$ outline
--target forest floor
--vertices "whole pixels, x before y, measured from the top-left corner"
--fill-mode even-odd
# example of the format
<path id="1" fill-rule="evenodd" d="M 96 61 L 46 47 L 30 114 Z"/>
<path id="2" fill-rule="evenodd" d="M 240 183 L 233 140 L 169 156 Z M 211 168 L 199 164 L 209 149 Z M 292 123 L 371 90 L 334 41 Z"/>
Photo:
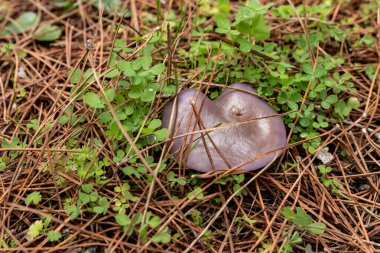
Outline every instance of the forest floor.
<path id="1" fill-rule="evenodd" d="M 0 0 L 0 252 L 322 252 L 380 252 L 380 1 L 343 0 L 288 1 L 169 0 L 105 0 L 101 3 L 90 0 Z M 169 152 L 173 140 L 161 122 L 163 109 L 184 88 L 192 87 L 200 89 L 213 100 L 231 83 L 244 83 L 253 87 L 282 117 L 287 128 L 288 144 L 281 157 L 270 166 L 258 171 L 242 173 L 225 171 L 202 173 L 187 168 Z"/>

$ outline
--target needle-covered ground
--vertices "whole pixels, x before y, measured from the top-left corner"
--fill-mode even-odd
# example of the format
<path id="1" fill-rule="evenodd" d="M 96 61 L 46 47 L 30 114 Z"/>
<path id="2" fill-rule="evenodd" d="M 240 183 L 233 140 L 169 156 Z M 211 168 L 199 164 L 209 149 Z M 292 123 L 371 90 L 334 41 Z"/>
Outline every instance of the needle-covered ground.
<path id="1" fill-rule="evenodd" d="M 312 1 L 282 0 L 272 1 L 184 0 L 130 1 L 108 0 L 19 0 L 15 1 L 1 0 L 0 9 L 0 252 L 305 252 L 375 252 L 380 250 L 380 77 L 380 3 L 376 0 L 354 1 L 323 0 Z M 244 83 L 252 87 L 282 118 L 287 128 L 288 144 L 281 157 L 265 169 L 242 174 L 226 172 L 202 173 L 186 168 L 186 154 L 178 161 L 169 151 L 174 141 L 161 122 L 163 110 L 183 88 L 196 88 L 214 100 L 232 83 Z M 201 129 L 205 134 L 213 129 Z"/>

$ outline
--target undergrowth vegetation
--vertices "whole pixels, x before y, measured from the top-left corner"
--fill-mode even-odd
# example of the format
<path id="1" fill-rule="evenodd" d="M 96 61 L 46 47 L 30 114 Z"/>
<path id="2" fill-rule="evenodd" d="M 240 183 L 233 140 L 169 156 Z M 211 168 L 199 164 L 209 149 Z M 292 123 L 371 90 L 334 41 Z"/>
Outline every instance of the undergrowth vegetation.
<path id="1" fill-rule="evenodd" d="M 316 1 L 306 6 L 298 1 L 228 1 L 165 1 L 71 0 L 43 1 L 28 0 L 30 7 L 19 1 L 0 1 L 0 190 L 0 251 L 49 252 L 225 252 L 370 252 L 380 249 L 379 196 L 380 113 L 379 108 L 379 21 L 376 17 L 380 4 L 376 1 Z M 161 125 L 162 110 L 179 91 L 192 86 L 207 91 L 211 99 L 217 98 L 225 86 L 234 83 L 248 83 L 281 115 L 287 127 L 289 143 L 283 156 L 264 172 L 200 174 L 186 168 L 170 154 L 170 133 Z"/>

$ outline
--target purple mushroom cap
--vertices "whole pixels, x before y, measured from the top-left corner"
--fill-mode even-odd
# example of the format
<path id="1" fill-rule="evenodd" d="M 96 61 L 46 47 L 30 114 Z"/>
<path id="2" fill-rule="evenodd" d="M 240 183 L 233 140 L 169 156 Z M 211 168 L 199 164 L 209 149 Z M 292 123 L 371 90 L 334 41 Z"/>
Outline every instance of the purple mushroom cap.
<path id="1" fill-rule="evenodd" d="M 178 95 L 177 111 L 173 112 L 174 100 L 164 109 L 163 127 L 170 128 L 174 142 L 171 148 L 171 152 L 178 159 L 185 163 L 187 168 L 203 172 L 208 172 L 214 170 L 224 170 L 237 167 L 241 170 L 250 171 L 262 168 L 269 164 L 275 157 L 280 155 L 287 143 L 287 138 L 285 126 L 281 118 L 274 109 L 256 95 L 256 91 L 250 86 L 243 84 L 233 84 L 226 89 L 217 99 L 211 100 L 194 88 L 181 91 Z M 203 132 L 203 138 L 199 131 L 211 128 L 218 128 L 211 131 Z M 200 115 L 201 121 L 197 120 L 197 114 Z M 185 134 L 197 131 L 197 133 Z"/>

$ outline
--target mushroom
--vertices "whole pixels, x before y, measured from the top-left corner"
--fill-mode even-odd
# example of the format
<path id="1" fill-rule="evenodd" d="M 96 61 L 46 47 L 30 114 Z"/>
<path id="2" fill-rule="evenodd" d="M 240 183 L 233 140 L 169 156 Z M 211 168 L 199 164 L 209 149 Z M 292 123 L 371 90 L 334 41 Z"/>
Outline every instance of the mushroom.
<path id="1" fill-rule="evenodd" d="M 287 142 L 286 129 L 281 117 L 265 102 L 258 97 L 256 90 L 246 84 L 232 84 L 217 99 L 211 100 L 198 90 L 193 88 L 183 90 L 178 94 L 176 106 L 173 101 L 164 109 L 163 127 L 169 128 L 174 142 L 171 148 L 171 152 L 177 159 L 185 163 L 187 168 L 203 172 L 215 170 L 239 169 L 245 171 L 251 171 L 265 167 L 281 154 Z"/>

